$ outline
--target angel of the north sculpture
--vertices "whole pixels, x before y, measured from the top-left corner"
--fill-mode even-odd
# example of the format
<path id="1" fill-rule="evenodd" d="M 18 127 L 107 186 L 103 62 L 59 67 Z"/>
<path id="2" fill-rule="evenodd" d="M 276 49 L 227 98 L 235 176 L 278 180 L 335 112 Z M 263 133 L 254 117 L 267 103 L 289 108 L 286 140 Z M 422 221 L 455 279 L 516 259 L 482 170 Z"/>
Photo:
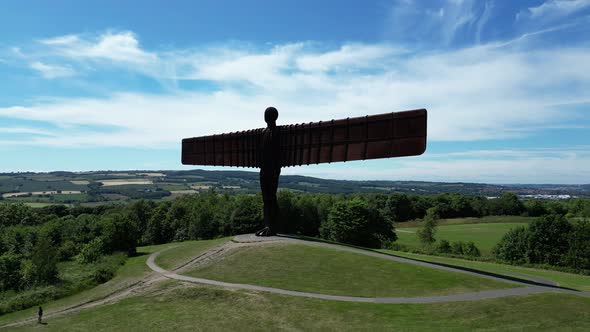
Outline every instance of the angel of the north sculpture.
<path id="1" fill-rule="evenodd" d="M 278 111 L 273 107 L 269 107 L 265 110 L 264 117 L 268 127 L 257 129 L 184 139 L 182 141 L 182 164 L 189 165 L 256 167 L 260 168 L 260 184 L 263 198 L 265 227 L 256 233 L 257 237 L 275 235 L 279 212 L 276 196 L 281 168 L 286 167 L 314 164 L 421 155 L 426 150 L 427 134 L 427 111 L 422 109 L 335 120 L 276 126 Z"/>

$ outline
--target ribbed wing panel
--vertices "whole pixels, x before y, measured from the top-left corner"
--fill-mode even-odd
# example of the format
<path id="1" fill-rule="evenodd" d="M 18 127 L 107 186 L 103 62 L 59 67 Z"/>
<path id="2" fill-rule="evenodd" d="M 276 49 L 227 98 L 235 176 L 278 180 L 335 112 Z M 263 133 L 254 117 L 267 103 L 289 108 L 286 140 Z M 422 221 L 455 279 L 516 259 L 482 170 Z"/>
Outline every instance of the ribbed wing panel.
<path id="1" fill-rule="evenodd" d="M 427 123 L 427 111 L 423 109 L 361 117 L 302 124 L 290 125 L 281 127 L 281 163 L 282 167 L 313 164 L 360 160 L 407 156 L 418 155 L 422 154 L 426 149 Z"/>
<path id="2" fill-rule="evenodd" d="M 199 165 L 222 166 L 253 167 L 258 167 L 258 154 L 262 130 L 261 128 L 252 130 L 215 135 L 183 139 L 182 142 L 182 164 Z"/>

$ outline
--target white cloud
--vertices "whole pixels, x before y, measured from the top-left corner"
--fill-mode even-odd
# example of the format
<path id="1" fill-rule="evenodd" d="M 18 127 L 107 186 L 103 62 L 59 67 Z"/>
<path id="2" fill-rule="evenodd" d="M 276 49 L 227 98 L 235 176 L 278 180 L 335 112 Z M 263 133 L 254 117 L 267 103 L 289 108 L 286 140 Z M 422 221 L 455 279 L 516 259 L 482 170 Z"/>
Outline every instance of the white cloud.
<path id="1" fill-rule="evenodd" d="M 144 65 L 152 63 L 157 60 L 157 56 L 149 52 L 143 51 L 140 46 L 135 34 L 129 31 L 121 32 L 107 32 L 92 40 L 84 39 L 77 35 L 70 35 L 60 36 L 53 38 L 41 40 L 40 43 L 50 47 L 63 56 L 75 59 L 83 59 L 106 60 L 115 62 L 132 63 Z"/>
<path id="2" fill-rule="evenodd" d="M 74 76 L 76 72 L 70 67 L 55 65 L 46 64 L 40 61 L 36 61 L 30 64 L 30 68 L 31 68 L 39 72 L 44 78 L 49 79 Z"/>
<path id="3" fill-rule="evenodd" d="M 552 21 L 567 16 L 584 9 L 590 6 L 590 0 L 549 0 L 536 7 L 530 7 L 517 13 L 517 20 L 528 19 L 535 20 Z"/>
<path id="4" fill-rule="evenodd" d="M 388 45 L 374 45 L 352 44 L 346 44 L 338 50 L 317 54 L 304 55 L 296 59 L 297 67 L 304 71 L 314 71 L 347 70 L 363 68 L 376 68 L 376 62 L 387 60 L 387 58 L 397 53 L 403 52 L 403 50 L 398 50 Z"/>

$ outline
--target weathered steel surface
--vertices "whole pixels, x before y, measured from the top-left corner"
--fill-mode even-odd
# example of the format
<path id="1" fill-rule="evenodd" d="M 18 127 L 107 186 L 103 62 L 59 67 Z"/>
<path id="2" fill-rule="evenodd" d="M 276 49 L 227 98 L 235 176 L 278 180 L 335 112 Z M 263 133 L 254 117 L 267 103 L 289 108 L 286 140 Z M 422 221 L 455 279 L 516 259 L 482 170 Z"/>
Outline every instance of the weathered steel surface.
<path id="1" fill-rule="evenodd" d="M 427 111 L 423 109 L 336 120 L 303 124 L 277 126 L 280 132 L 280 160 L 283 167 L 302 165 L 383 158 L 419 155 L 425 151 L 427 139 Z M 182 164 L 197 165 L 252 167 L 260 167 L 261 158 L 260 151 L 262 129 L 244 131 L 225 134 L 182 139 Z"/>

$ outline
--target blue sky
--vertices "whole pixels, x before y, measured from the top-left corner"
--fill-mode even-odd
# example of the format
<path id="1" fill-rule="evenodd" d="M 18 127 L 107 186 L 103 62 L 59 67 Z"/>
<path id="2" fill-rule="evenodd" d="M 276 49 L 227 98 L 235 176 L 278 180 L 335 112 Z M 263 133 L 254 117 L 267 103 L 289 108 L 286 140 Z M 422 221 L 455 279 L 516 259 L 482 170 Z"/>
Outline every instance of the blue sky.
<path id="1" fill-rule="evenodd" d="M 0 171 L 163 169 L 192 169 L 180 164 L 180 139 L 186 137 L 263 127 L 263 109 L 272 104 L 280 110 L 279 124 L 314 121 L 419 108 L 429 109 L 428 149 L 424 156 L 288 168 L 283 173 L 342 179 L 428 180 L 503 183 L 590 183 L 590 0 L 483 1 L 453 0 L 429 1 L 406 0 L 372 1 L 87 1 L 8 1 L 0 3 Z"/>

